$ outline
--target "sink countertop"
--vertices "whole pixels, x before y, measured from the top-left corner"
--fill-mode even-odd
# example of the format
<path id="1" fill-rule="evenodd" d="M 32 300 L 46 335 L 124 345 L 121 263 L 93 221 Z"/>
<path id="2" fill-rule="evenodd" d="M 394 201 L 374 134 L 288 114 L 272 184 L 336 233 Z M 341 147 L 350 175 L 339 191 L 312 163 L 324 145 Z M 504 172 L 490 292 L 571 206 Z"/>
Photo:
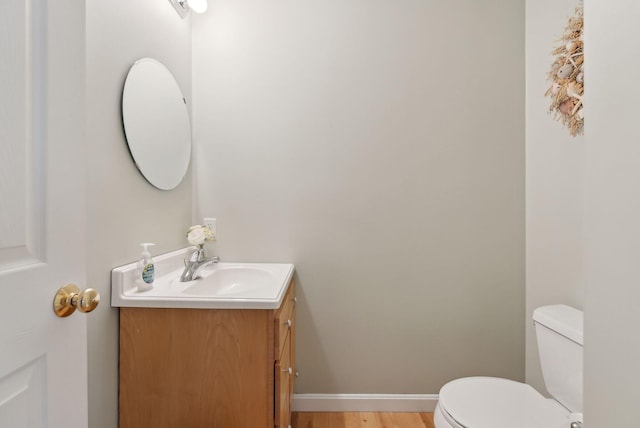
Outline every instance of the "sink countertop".
<path id="1" fill-rule="evenodd" d="M 189 247 L 154 257 L 155 279 L 152 290 L 146 291 L 138 291 L 135 283 L 137 262 L 112 269 L 111 294 L 111 307 L 183 308 L 220 309 L 277 309 L 281 304 L 288 285 L 294 273 L 294 265 L 285 263 L 235 263 L 223 262 L 212 264 L 202 269 L 201 278 L 188 282 L 179 282 L 179 278 L 184 268 L 184 262 L 196 248 Z"/>

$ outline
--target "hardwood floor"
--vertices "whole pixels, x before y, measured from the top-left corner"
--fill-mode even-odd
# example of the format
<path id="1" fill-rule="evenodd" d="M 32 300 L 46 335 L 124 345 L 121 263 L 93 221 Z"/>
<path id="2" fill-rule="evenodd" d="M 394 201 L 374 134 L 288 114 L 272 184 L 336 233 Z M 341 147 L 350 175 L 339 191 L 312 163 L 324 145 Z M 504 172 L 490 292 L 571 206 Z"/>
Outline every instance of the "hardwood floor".
<path id="1" fill-rule="evenodd" d="M 355 412 L 345 413 L 323 412 L 301 412 L 292 414 L 292 428 L 435 428 L 432 413 L 393 413 Z"/>

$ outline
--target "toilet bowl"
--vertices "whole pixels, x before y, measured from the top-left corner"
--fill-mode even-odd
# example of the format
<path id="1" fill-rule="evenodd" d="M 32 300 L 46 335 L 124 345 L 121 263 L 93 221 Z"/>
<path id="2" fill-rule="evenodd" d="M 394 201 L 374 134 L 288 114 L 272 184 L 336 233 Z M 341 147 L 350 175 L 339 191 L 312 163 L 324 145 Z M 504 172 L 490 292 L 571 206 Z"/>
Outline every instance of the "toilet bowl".
<path id="1" fill-rule="evenodd" d="M 439 400 L 434 416 L 435 428 L 512 428 L 517 427 L 538 428 L 568 428 L 568 419 L 570 412 L 554 400 L 545 398 L 533 388 L 526 384 L 506 379 L 486 377 L 471 377 L 454 380 L 445 385 L 440 391 Z"/>
<path id="2" fill-rule="evenodd" d="M 582 412 L 582 312 L 564 305 L 555 305 L 535 309 L 534 320 L 542 370 L 546 387 L 553 398 L 546 398 L 529 385 L 511 380 L 491 377 L 472 377 L 457 379 L 447 383 L 441 388 L 434 418 L 435 428 L 511 428 L 515 427 L 538 428 L 569 428 L 571 412 Z"/>

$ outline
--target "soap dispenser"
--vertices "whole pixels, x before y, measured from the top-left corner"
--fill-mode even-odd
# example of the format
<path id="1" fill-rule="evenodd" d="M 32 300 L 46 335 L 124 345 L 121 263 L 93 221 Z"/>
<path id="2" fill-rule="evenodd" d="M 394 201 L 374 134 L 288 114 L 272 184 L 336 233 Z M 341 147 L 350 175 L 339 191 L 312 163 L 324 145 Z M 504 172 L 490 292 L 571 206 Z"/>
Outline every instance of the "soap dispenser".
<path id="1" fill-rule="evenodd" d="M 136 283 L 138 291 L 147 291 L 153 288 L 154 274 L 154 264 L 149 251 L 148 247 L 155 245 L 152 243 L 142 243 L 143 250 L 137 265 L 136 274 Z"/>

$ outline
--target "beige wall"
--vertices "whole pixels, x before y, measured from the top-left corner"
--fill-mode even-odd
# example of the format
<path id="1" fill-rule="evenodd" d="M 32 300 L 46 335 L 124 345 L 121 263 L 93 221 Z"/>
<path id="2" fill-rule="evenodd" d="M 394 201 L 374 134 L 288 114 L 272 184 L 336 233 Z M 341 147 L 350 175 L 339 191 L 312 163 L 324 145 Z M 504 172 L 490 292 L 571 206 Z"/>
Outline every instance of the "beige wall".
<path id="1" fill-rule="evenodd" d="M 635 410 L 638 404 L 640 377 L 640 342 L 638 338 L 640 290 L 640 220 L 640 135 L 637 100 L 640 96 L 640 85 L 631 71 L 640 68 L 640 57 L 629 52 L 636 52 L 640 33 L 637 23 L 640 16 L 640 3 L 628 0 L 614 0 L 603 2 L 587 0 L 585 4 L 586 34 L 586 87 L 589 102 L 586 108 L 586 140 L 587 144 L 585 245 L 585 427 L 629 427 L 639 425 Z"/>
<path id="2" fill-rule="evenodd" d="M 89 337 L 89 428 L 117 428 L 118 336 L 118 310 L 110 308 L 110 271 L 113 267 L 137 260 L 140 252 L 138 243 L 148 241 L 156 242 L 155 254 L 184 246 L 184 230 L 191 222 L 192 206 L 191 172 L 177 189 L 167 192 L 155 189 L 139 174 L 129 155 L 122 129 L 120 107 L 120 100 L 123 83 L 129 68 L 136 59 L 143 57 L 153 57 L 164 63 L 173 73 L 187 99 L 191 90 L 191 41 L 189 21 L 181 21 L 169 2 L 153 0 L 135 1 L 116 0 L 104 1 L 87 1 L 87 83 L 88 211 L 87 257 L 88 263 L 88 284 L 100 291 L 103 300 L 99 308 L 87 317 Z"/>
<path id="3" fill-rule="evenodd" d="M 226 261 L 290 261 L 296 264 L 301 303 L 298 314 L 298 393 L 437 393 L 443 382 L 465 375 L 492 375 L 524 379 L 524 1 L 456 1 L 451 2 L 370 0 L 300 2 L 296 1 L 210 0 L 208 13 L 193 20 L 194 137 L 197 162 L 196 217 L 218 217 L 217 253 Z"/>
<path id="4" fill-rule="evenodd" d="M 526 381 L 542 392 L 546 392 L 540 368 L 535 333 L 531 319 L 535 307 L 557 303 L 564 303 L 581 309 L 583 302 L 583 206 L 585 155 L 586 151 L 584 137 L 573 138 L 564 127 L 548 114 L 549 100 L 544 94 L 548 86 L 547 77 L 553 58 L 551 52 L 564 31 L 568 17 L 573 15 L 577 2 L 573 0 L 531 0 L 526 2 L 526 110 L 526 250 Z"/>

